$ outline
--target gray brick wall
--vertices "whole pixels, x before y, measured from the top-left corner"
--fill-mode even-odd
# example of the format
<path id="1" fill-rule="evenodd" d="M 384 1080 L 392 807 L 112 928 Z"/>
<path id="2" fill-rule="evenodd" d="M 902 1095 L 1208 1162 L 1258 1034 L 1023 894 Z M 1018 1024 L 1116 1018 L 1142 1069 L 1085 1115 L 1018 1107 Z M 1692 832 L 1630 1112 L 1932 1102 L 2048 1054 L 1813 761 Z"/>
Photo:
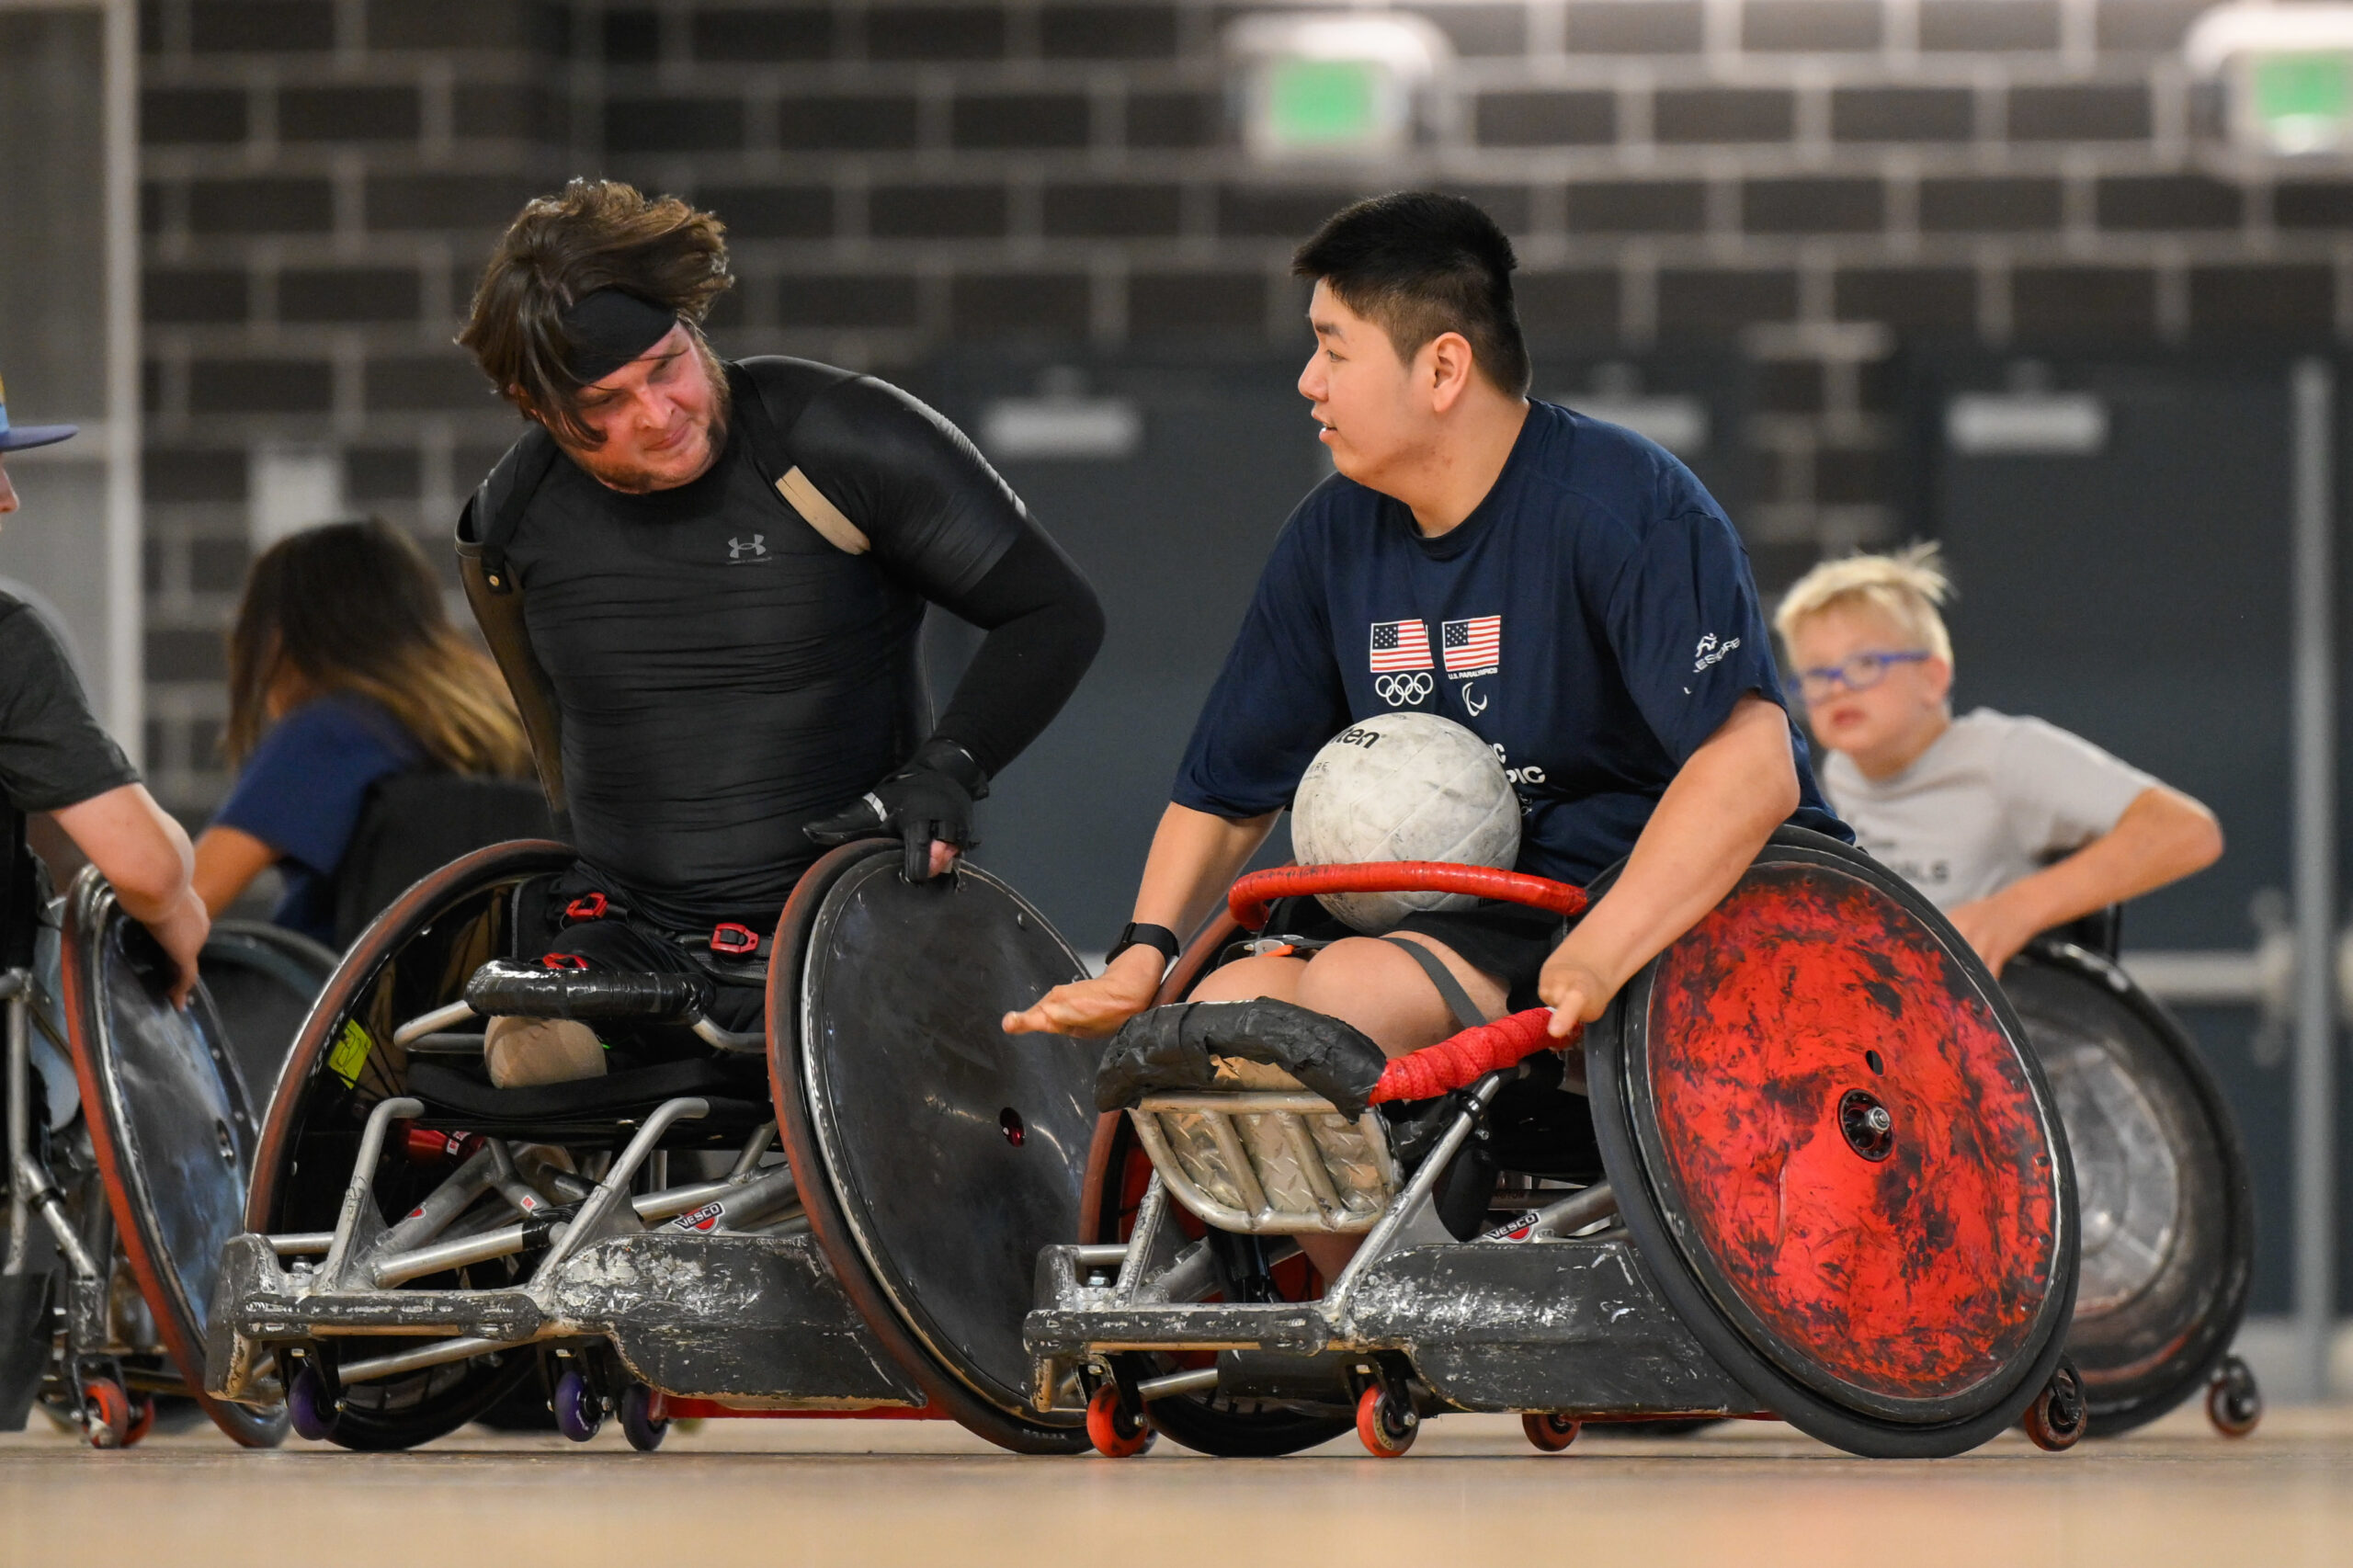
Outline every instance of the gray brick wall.
<path id="1" fill-rule="evenodd" d="M 1455 45 L 1454 112 L 1438 142 L 1378 174 L 1273 176 L 1248 166 L 1224 126 L 1217 29 L 1244 7 L 1199 0 L 837 0 L 830 6 L 706 0 L 149 0 L 142 23 L 153 758 L 174 804 L 199 810 L 217 795 L 218 634 L 244 561 L 245 453 L 267 440 L 336 447 L 354 504 L 438 532 L 512 428 L 449 341 L 483 255 L 520 199 L 572 173 L 605 173 L 691 196 L 728 219 L 742 281 L 717 318 L 730 352 L 794 352 L 889 371 L 956 343 L 1298 345 L 1297 290 L 1283 270 L 1290 245 L 1342 200 L 1409 183 L 1457 188 L 1486 203 L 1520 244 L 1527 324 L 1554 352 L 1730 343 L 1755 362 L 1752 501 L 1740 518 L 1768 579 L 1895 527 L 1890 358 L 1908 343 L 2336 339 L 2353 326 L 2353 184 L 2237 177 L 2202 149 L 2200 107 L 2174 51 L 2200 6 L 2175 0 L 1476 0 L 1415 6 Z"/>

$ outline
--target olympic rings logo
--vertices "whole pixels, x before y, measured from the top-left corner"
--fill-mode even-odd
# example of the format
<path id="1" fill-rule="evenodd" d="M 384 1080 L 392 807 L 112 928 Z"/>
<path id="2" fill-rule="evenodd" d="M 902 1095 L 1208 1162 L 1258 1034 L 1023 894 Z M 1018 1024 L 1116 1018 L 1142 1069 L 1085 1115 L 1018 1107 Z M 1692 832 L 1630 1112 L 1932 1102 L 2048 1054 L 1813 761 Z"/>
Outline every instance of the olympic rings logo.
<path id="1" fill-rule="evenodd" d="M 1374 683 L 1376 693 L 1392 708 L 1418 703 L 1430 695 L 1434 683 L 1428 673 L 1416 672 L 1410 675 L 1384 675 Z"/>

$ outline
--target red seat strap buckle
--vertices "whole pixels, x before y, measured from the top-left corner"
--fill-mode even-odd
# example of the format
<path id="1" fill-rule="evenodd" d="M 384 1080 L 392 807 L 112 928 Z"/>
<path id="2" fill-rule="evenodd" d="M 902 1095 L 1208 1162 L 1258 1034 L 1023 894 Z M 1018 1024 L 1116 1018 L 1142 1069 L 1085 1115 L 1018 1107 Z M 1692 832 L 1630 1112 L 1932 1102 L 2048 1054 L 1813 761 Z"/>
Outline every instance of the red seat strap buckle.
<path id="1" fill-rule="evenodd" d="M 723 923 L 713 928 L 710 940 L 710 951 L 730 955 L 743 955 L 756 952 L 760 945 L 760 936 L 749 927 L 734 923 Z"/>
<path id="2" fill-rule="evenodd" d="M 563 911 L 566 921 L 590 921 L 603 918 L 608 913 L 609 902 L 604 892 L 592 892 L 570 902 Z"/>
<path id="3" fill-rule="evenodd" d="M 591 966 L 583 955 L 570 953 L 549 953 L 544 955 L 541 960 L 544 968 L 554 971 L 585 971 Z"/>

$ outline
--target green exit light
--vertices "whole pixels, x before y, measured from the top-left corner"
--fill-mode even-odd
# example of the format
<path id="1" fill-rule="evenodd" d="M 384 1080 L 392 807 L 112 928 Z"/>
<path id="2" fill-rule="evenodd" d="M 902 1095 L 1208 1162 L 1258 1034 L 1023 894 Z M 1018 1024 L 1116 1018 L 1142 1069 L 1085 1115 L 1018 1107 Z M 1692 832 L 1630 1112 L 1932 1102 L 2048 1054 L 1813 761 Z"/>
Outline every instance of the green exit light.
<path id="1" fill-rule="evenodd" d="M 1367 141 L 1381 133 L 1386 68 L 1375 61 L 1293 59 L 1273 62 L 1268 78 L 1268 130 L 1279 142 L 1301 148 L 1339 146 Z"/>
<path id="2" fill-rule="evenodd" d="M 2249 108 L 2272 152 L 2291 155 L 2343 148 L 2353 131 L 2353 51 L 2320 51 L 2257 54 L 2248 61 Z"/>

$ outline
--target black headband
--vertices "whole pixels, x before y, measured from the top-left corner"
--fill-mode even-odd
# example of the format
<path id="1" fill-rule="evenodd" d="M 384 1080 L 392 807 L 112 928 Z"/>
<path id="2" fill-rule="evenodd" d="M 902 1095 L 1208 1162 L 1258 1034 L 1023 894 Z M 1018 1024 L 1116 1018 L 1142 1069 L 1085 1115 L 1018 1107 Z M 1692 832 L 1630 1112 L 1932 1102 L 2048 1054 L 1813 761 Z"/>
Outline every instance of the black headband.
<path id="1" fill-rule="evenodd" d="M 642 356 L 662 340 L 678 323 L 676 312 L 620 289 L 608 288 L 586 294 L 563 312 L 561 320 L 571 347 L 566 368 L 578 384 L 585 386 L 601 380 Z"/>

